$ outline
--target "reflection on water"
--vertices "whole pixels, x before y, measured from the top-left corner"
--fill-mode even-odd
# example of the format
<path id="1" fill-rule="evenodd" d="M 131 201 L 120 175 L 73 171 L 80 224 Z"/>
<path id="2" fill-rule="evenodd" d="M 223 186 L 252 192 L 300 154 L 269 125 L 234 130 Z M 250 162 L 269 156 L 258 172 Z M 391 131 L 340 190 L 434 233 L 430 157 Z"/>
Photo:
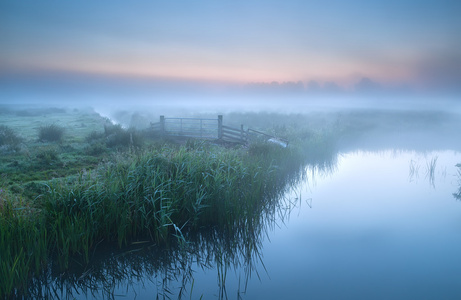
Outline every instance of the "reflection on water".
<path id="1" fill-rule="evenodd" d="M 456 165 L 456 166 L 458 169 L 458 180 L 459 188 L 457 192 L 455 193 L 453 193 L 453 195 L 456 199 L 461 201 L 461 163 L 459 164 Z"/>
<path id="2" fill-rule="evenodd" d="M 461 289 L 458 280 L 461 275 L 461 225 L 460 220 L 461 206 L 452 196 L 461 200 L 461 166 L 455 167 L 461 160 L 461 155 L 452 151 L 443 151 L 424 153 L 409 151 L 358 152 L 340 153 L 326 163 L 307 166 L 303 172 L 289 177 L 267 197 L 276 198 L 259 214 L 229 229 L 208 228 L 186 237 L 187 242 L 171 244 L 163 248 L 140 241 L 123 250 L 115 250 L 108 245 L 100 246 L 89 266 L 74 265 L 67 273 L 60 273 L 53 265 L 42 278 L 34 280 L 33 295 L 37 297 L 60 298 L 130 298 L 143 299 L 160 298 L 279 299 L 288 297 L 298 299 L 460 299 Z"/>
<path id="3" fill-rule="evenodd" d="M 240 297 L 246 293 L 249 283 L 267 273 L 264 267 L 262 248 L 277 226 L 288 220 L 292 209 L 299 206 L 298 199 L 285 196 L 293 186 L 297 186 L 308 176 L 304 170 L 298 166 L 279 179 L 275 185 L 265 190 L 265 198 L 260 201 L 251 213 L 228 227 L 205 227 L 195 232 L 183 231 L 178 239 L 162 246 L 143 241 L 134 242 L 129 247 L 119 250 L 116 245 L 100 244 L 96 248 L 88 265 L 75 259 L 69 269 L 63 272 L 55 261 L 51 262 L 45 273 L 38 278 L 34 278 L 29 291 L 34 298 L 79 299 L 91 299 L 127 297 L 140 299 L 163 298 L 215 298 L 224 299 L 236 294 Z M 327 158 L 312 163 L 313 168 L 318 171 L 334 164 L 328 161 L 335 159 L 328 154 Z"/>
<path id="4" fill-rule="evenodd" d="M 460 203 L 453 199 L 452 194 L 459 186 L 455 164 L 461 160 L 460 154 L 450 151 L 442 151 L 421 153 L 409 151 L 358 152 L 342 153 L 338 159 L 338 165 L 334 174 L 318 177 L 314 184 L 306 184 L 300 188 L 310 192 L 309 196 L 313 198 L 312 209 L 302 208 L 296 218 L 292 216 L 288 228 L 273 232 L 270 244 L 266 244 L 264 248 L 266 266 L 271 277 L 267 293 L 260 290 L 264 296 L 269 295 L 283 297 L 281 292 L 291 286 L 301 286 L 294 295 L 307 299 L 458 299 L 461 294 L 461 288 L 455 279 L 461 275 L 461 262 L 458 257 L 461 250 Z M 427 160 L 430 167 L 434 157 L 438 158 L 431 178 L 426 177 Z M 409 167 L 420 165 L 419 177 L 409 178 Z M 298 274 L 287 279 L 277 274 Z M 279 256 L 281 248 L 285 254 Z"/>
<path id="5" fill-rule="evenodd" d="M 429 183 L 434 189 L 435 187 L 436 168 L 437 164 L 438 156 L 436 155 L 429 159 L 425 156 L 424 173 L 424 178 L 428 180 Z M 413 158 L 410 162 L 409 181 L 415 181 L 419 180 L 420 173 L 421 169 L 421 162 L 418 160 L 413 160 Z M 443 176 L 441 177 L 446 177 L 446 165 L 442 170 L 438 170 L 440 171 L 438 175 Z"/>

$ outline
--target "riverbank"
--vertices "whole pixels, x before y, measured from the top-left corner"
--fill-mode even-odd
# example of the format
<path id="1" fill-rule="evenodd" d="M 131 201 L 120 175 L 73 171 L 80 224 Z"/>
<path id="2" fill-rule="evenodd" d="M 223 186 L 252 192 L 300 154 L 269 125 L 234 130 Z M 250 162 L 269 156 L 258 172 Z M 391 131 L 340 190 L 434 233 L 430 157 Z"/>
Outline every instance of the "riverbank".
<path id="1" fill-rule="evenodd" d="M 247 146 L 236 145 L 224 147 L 211 141 L 188 140 L 179 145 L 171 141 L 155 139 L 146 130 L 114 125 L 110 120 L 90 111 L 73 110 L 2 115 L 1 124 L 12 130 L 5 129 L 8 143 L 2 143 L 0 209 L 1 219 L 0 229 L 1 279 L 0 295 L 27 295 L 30 281 L 41 274 L 51 263 L 64 273 L 74 261 L 83 266 L 88 264 L 96 250 L 107 244 L 116 245 L 120 248 L 147 241 L 160 248 L 175 244 L 187 244 L 192 236 L 209 231 L 242 234 L 242 228 L 260 228 L 265 216 L 270 216 L 286 189 L 302 177 L 306 164 L 319 168 L 327 168 L 332 165 L 339 147 L 353 147 L 359 142 L 365 145 L 360 137 L 387 134 L 397 136 L 405 134 L 412 138 L 412 130 L 424 124 L 431 130 L 450 127 L 453 117 L 449 114 L 434 113 L 350 112 L 338 114 L 286 115 L 267 113 L 233 114 L 225 119 L 235 121 L 234 126 L 244 123 L 254 128 L 264 128 L 271 134 L 288 138 L 291 144 L 286 148 L 259 140 Z M 56 130 L 50 125 L 56 125 L 59 129 L 52 135 L 43 135 L 42 130 Z"/>
<path id="2" fill-rule="evenodd" d="M 256 141 L 248 146 L 222 147 L 212 142 L 191 140 L 184 145 L 173 144 L 166 141 L 149 140 L 147 134 L 133 129 L 126 129 L 95 117 L 92 123 L 81 123 L 79 134 L 59 124 L 64 134 L 58 138 L 39 139 L 42 128 L 51 128 L 37 124 L 38 137 L 34 138 L 27 126 L 28 134 L 18 135 L 23 141 L 6 150 L 2 165 L 4 175 L 1 194 L 0 252 L 2 257 L 0 268 L 2 280 L 0 294 L 9 296 L 25 294 L 31 276 L 37 276 L 51 260 L 56 260 L 62 270 L 67 270 L 71 259 L 78 259 L 84 264 L 89 261 L 91 253 L 98 244 L 116 242 L 120 248 L 140 239 L 147 240 L 160 245 L 167 245 L 172 239 L 186 242 L 185 237 L 188 233 L 213 227 L 229 230 L 241 225 L 252 226 L 277 197 L 269 197 L 269 194 L 281 194 L 287 180 L 295 180 L 308 158 L 302 149 L 310 149 L 312 159 L 325 151 L 325 144 L 331 136 L 323 132 L 306 131 L 303 144 L 298 140 L 287 148 L 262 141 Z M 70 118 L 62 112 L 58 112 L 62 118 Z M 42 176 L 42 181 L 32 180 Z M 76 116 L 81 116 L 76 112 L 71 112 Z M 67 119 L 65 124 L 73 124 Z M 7 158 L 14 162 L 6 163 Z"/>

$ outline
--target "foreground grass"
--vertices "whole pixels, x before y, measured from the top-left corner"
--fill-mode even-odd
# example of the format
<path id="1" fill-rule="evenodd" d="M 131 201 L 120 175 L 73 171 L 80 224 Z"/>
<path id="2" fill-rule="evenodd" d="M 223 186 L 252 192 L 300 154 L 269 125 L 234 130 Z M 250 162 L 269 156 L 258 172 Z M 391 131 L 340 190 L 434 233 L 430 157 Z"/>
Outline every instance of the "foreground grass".
<path id="1" fill-rule="evenodd" d="M 166 245 L 173 239 L 184 240 L 187 233 L 213 227 L 229 230 L 240 224 L 252 224 L 268 206 L 268 193 L 275 193 L 281 188 L 278 182 L 287 180 L 291 174 L 298 172 L 306 162 L 305 150 L 300 144 L 285 148 L 257 141 L 248 148 L 242 147 L 230 149 L 204 142 L 191 142 L 183 146 L 168 144 L 146 150 L 133 149 L 115 154 L 111 159 L 92 170 L 42 183 L 40 188 L 43 192 L 33 200 L 25 201 L 22 196 L 5 190 L 0 194 L 0 257 L 0 278 L 9 278 L 0 284 L 0 295 L 19 295 L 26 292 L 28 282 L 33 274 L 38 274 L 47 263 L 55 258 L 61 269 L 67 269 L 71 259 L 76 257 L 87 263 L 92 250 L 100 243 L 115 242 L 121 247 L 139 239 L 148 239 L 158 244 Z M 324 147 L 325 138 L 318 135 L 308 135 L 312 157 Z"/>

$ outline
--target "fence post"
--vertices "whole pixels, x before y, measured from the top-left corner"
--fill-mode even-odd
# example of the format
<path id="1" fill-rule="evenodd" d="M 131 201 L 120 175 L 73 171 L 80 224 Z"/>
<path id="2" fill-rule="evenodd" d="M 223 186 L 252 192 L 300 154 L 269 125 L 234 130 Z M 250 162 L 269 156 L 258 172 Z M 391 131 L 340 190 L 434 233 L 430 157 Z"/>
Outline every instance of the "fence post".
<path id="1" fill-rule="evenodd" d="M 223 117 L 222 115 L 218 115 L 218 139 L 220 139 L 221 140 L 223 136 L 223 127 L 222 129 L 223 123 Z"/>
<path id="2" fill-rule="evenodd" d="M 162 114 L 160 117 L 160 131 L 162 136 L 165 135 L 165 118 Z"/>
<path id="3" fill-rule="evenodd" d="M 244 128 L 243 130 L 244 125 L 242 124 L 241 123 L 240 137 L 243 143 L 244 141 L 245 143 L 244 136 Z"/>

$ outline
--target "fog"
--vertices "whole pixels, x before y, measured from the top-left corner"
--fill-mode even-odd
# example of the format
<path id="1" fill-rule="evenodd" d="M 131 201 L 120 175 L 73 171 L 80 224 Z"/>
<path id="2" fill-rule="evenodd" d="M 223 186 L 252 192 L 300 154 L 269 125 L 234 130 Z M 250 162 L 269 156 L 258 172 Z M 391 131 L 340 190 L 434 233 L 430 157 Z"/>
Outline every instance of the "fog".
<path id="1" fill-rule="evenodd" d="M 0 298 L 138 298 L 176 298 L 301 299 L 459 299 L 461 294 L 460 226 L 461 172 L 461 1 L 209 1 L 28 1 L 0 0 Z"/>
<path id="2" fill-rule="evenodd" d="M 105 114 L 109 114 L 118 110 L 127 110 L 154 111 L 165 114 L 174 111 L 181 113 L 248 111 L 273 111 L 285 113 L 308 113 L 314 111 L 331 111 L 347 109 L 427 110 L 446 110 L 452 112 L 460 112 L 461 102 L 459 93 L 428 91 L 414 91 L 389 87 L 385 88 L 376 88 L 377 83 L 363 77 L 352 89 L 330 90 L 328 81 L 321 86 L 315 82 L 284 82 L 237 84 L 218 82 L 145 79 L 108 76 L 102 76 L 62 73 L 36 74 L 35 75 L 13 74 L 0 76 L 0 104 L 42 106 L 75 107 L 90 106 Z"/>

